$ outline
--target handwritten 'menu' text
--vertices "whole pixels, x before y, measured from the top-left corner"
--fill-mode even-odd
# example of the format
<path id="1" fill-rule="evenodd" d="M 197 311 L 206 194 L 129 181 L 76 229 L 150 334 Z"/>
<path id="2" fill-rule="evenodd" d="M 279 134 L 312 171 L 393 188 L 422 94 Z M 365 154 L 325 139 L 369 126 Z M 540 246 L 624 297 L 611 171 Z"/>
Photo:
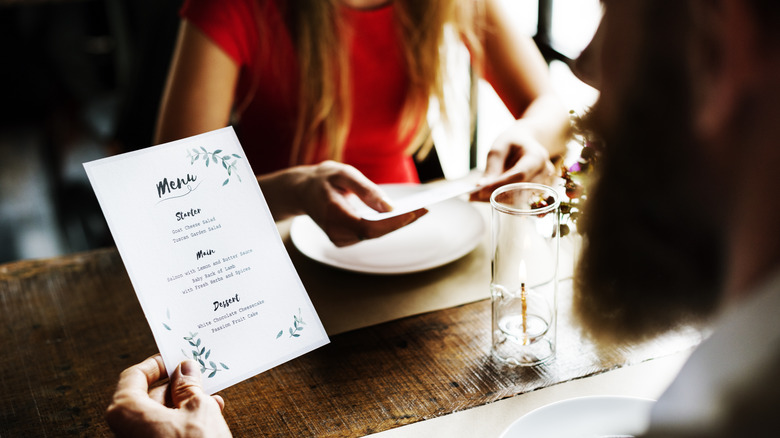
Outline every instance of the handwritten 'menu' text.
<path id="1" fill-rule="evenodd" d="M 181 189 L 188 186 L 191 183 L 197 181 L 197 176 L 188 173 L 185 178 L 177 178 L 169 180 L 167 177 L 160 181 L 156 185 L 157 189 L 158 197 L 161 198 L 167 193 L 173 193 L 173 191 Z"/>

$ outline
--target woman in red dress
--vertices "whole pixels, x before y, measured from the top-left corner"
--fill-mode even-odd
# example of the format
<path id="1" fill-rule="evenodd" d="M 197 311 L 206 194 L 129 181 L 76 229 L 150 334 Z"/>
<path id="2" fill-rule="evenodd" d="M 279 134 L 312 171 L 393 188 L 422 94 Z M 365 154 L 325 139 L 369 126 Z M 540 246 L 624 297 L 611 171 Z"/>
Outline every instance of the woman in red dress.
<path id="1" fill-rule="evenodd" d="M 157 126 L 156 142 L 171 141 L 233 124 L 276 220 L 299 214 L 309 214 L 337 245 L 348 245 L 366 238 L 378 237 L 417 219 L 424 210 L 377 222 L 361 221 L 345 198 L 351 192 L 380 212 L 391 208 L 376 184 L 419 181 L 411 154 L 430 141 L 425 117 L 431 95 L 443 100 L 445 29 L 453 29 L 468 47 L 477 72 L 491 83 L 518 121 L 495 141 L 488 158 L 483 188 L 474 198 L 486 199 L 494 187 L 510 182 L 532 179 L 550 172 L 550 159 L 563 153 L 569 118 L 549 86 L 546 67 L 533 42 L 512 27 L 498 0 L 187 0 L 181 11 L 183 20 Z"/>

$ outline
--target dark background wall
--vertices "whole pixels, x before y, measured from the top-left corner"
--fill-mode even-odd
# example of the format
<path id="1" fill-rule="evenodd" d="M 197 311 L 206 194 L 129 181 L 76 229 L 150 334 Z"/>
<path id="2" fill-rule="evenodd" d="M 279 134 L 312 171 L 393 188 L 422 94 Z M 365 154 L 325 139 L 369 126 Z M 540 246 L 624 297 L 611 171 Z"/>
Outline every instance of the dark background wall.
<path id="1" fill-rule="evenodd" d="M 178 26 L 177 11 L 181 0 L 138 0 L 0 1 L 0 263 L 18 259 L 51 256 L 113 244 L 81 163 L 108 155 L 151 145 L 154 121 Z"/>

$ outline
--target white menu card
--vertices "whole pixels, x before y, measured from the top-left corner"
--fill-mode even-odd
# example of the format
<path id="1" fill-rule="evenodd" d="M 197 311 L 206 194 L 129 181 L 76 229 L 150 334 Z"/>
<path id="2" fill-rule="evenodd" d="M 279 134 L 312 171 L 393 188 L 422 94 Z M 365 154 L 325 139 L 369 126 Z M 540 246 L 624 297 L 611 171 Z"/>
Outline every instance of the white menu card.
<path id="1" fill-rule="evenodd" d="M 170 374 L 183 359 L 195 359 L 201 366 L 205 391 L 212 394 L 328 343 L 327 335 L 289 258 L 259 186 L 232 126 L 192 137 L 83 164 L 86 170 L 140 303 Z"/>

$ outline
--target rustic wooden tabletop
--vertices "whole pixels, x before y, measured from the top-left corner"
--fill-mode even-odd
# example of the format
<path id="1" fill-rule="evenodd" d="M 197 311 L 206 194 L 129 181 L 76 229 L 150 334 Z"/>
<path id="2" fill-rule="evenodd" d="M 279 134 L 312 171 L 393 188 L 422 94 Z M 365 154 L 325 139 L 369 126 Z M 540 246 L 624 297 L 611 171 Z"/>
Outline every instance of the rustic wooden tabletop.
<path id="1" fill-rule="evenodd" d="M 700 340 L 695 333 L 678 334 L 633 348 L 597 349 L 583 338 L 567 316 L 571 297 L 562 291 L 559 308 L 558 354 L 551 363 L 531 368 L 508 368 L 490 359 L 490 300 L 485 300 L 406 317 L 333 335 L 330 344 L 220 392 L 226 401 L 225 417 L 235 436 L 304 436 L 343 437 L 360 436 L 471 408 L 562 382 L 595 374 L 688 348 Z M 0 268 L 0 436 L 92 436 L 111 435 L 103 417 L 121 370 L 157 352 L 157 348 L 116 249 L 104 249 L 52 259 L 14 262 Z M 356 275 L 353 281 L 378 281 L 370 277 Z M 343 282 L 345 272 L 333 272 Z"/>

